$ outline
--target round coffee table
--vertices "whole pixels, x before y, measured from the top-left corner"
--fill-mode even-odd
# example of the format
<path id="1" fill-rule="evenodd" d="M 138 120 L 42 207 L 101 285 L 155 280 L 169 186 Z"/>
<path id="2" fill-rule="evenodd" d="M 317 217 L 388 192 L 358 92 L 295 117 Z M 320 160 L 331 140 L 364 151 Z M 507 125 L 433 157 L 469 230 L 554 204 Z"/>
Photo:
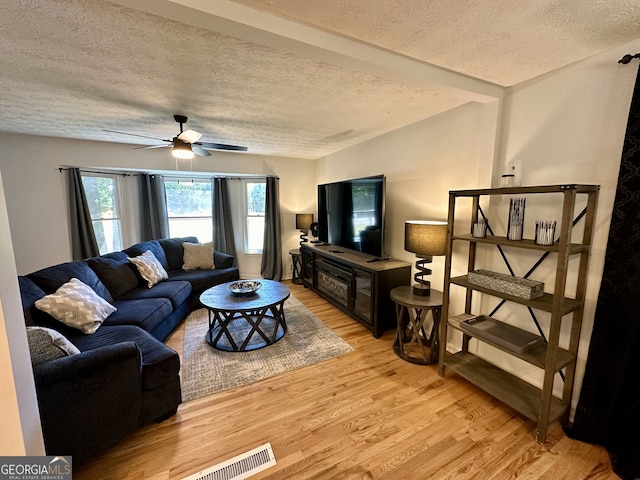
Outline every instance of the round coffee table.
<path id="1" fill-rule="evenodd" d="M 210 346 L 220 350 L 237 352 L 254 350 L 271 345 L 284 336 L 287 330 L 284 309 L 284 302 L 291 295 L 287 286 L 275 281 L 261 279 L 262 287 L 256 292 L 252 294 L 235 295 L 228 289 L 229 285 L 237 282 L 230 282 L 212 287 L 202 293 L 199 301 L 208 309 L 209 319 L 209 328 L 205 337 Z"/>

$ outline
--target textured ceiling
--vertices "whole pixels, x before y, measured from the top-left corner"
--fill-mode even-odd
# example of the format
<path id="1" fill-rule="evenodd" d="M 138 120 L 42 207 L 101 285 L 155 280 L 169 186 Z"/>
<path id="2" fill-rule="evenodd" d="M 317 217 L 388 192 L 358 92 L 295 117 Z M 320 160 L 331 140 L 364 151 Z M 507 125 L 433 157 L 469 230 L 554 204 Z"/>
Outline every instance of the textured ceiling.
<path id="1" fill-rule="evenodd" d="M 0 22 L 0 131 L 150 145 L 153 140 L 104 132 L 110 130 L 169 139 L 179 131 L 171 116 L 176 112 L 190 117 L 187 127 L 203 133 L 202 141 L 246 145 L 251 153 L 314 159 L 469 102 L 485 102 L 501 96 L 502 87 L 515 84 L 640 37 L 640 1 L 462 0 L 237 0 L 136 0 L 107 2 L 98 0 L 3 0 Z"/>
<path id="2" fill-rule="evenodd" d="M 347 36 L 442 67 L 504 86 L 511 86 L 620 44 L 640 38 L 640 2 L 636 0 L 346 0 L 328 0 L 312 2 L 305 0 L 234 0 L 238 3 Z"/>

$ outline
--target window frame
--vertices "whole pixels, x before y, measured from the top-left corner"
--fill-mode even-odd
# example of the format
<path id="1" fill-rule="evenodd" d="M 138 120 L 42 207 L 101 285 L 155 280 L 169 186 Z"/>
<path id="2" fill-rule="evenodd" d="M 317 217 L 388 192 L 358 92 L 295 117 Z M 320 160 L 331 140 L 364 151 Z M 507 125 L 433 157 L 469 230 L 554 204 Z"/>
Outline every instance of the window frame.
<path id="1" fill-rule="evenodd" d="M 125 242 L 128 238 L 128 232 L 127 223 L 123 217 L 124 210 L 125 212 L 122 181 L 123 174 L 116 173 L 81 171 L 80 174 L 86 196 L 86 190 L 84 183 L 84 178 L 101 178 L 110 179 L 113 183 L 113 197 L 114 209 L 117 213 L 117 216 L 111 217 L 101 217 L 98 219 L 91 218 L 94 235 L 96 230 L 95 226 L 95 222 L 110 221 L 117 221 L 119 226 L 120 240 L 120 248 L 112 251 L 122 250 L 125 246 Z M 113 252 L 111 251 L 100 251 L 101 255 Z M 102 246 L 98 243 L 98 249 Z"/>
<path id="2" fill-rule="evenodd" d="M 179 217 L 170 215 L 168 201 L 167 199 L 167 220 L 169 227 L 170 237 L 179 237 L 184 236 L 171 233 L 171 219 L 192 220 L 208 220 L 208 222 L 211 227 L 211 231 L 209 237 L 204 237 L 201 235 L 197 235 L 198 241 L 204 243 L 212 241 L 213 233 L 213 202 L 210 196 L 210 216 L 181 216 Z M 205 183 L 210 185 L 211 189 L 214 188 L 212 179 L 209 177 L 195 177 L 169 176 L 164 176 L 165 188 L 165 196 L 166 194 L 166 182 Z M 189 236 L 194 236 L 192 232 Z"/>
<path id="3" fill-rule="evenodd" d="M 262 255 L 263 251 L 263 245 L 258 249 L 253 249 L 249 248 L 249 218 L 254 218 L 259 217 L 263 218 L 263 234 L 265 225 L 264 220 L 266 216 L 266 212 L 263 212 L 262 215 L 249 214 L 248 207 L 248 184 L 264 184 L 266 189 L 266 178 L 262 177 L 249 177 L 247 178 L 242 178 L 241 181 L 242 189 L 241 187 L 242 222 L 243 252 L 249 255 Z"/>

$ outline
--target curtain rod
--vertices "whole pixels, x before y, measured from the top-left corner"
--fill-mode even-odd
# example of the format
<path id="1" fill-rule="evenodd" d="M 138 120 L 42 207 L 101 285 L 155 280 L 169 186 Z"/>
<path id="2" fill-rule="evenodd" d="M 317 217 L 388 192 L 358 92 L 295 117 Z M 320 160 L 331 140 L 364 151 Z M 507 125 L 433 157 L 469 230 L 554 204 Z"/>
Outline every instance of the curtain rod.
<path id="1" fill-rule="evenodd" d="M 94 169 L 86 169 L 77 167 L 82 171 L 80 172 L 104 174 L 127 176 L 138 176 L 144 174 L 155 175 L 159 175 L 163 177 L 186 178 L 196 178 L 209 179 L 213 178 L 218 179 L 225 178 L 233 180 L 239 180 L 243 178 L 251 179 L 252 178 L 264 178 L 271 177 L 280 178 L 276 175 L 255 175 L 233 176 L 235 175 L 222 176 L 218 174 L 209 176 L 203 175 L 189 175 L 190 172 L 181 171 L 160 173 L 156 172 L 147 172 L 129 173 L 118 171 L 114 171 Z M 62 166 L 58 168 L 59 172 L 69 170 L 76 167 Z"/>
<path id="2" fill-rule="evenodd" d="M 123 172 L 113 171 L 95 170 L 79 168 L 80 172 L 92 173 L 105 174 L 127 176 L 136 175 Z M 76 167 L 58 167 L 59 172 L 70 170 Z"/>
<path id="3" fill-rule="evenodd" d="M 618 62 L 619 63 L 623 64 L 627 64 L 631 62 L 634 58 L 640 58 L 640 53 L 637 53 L 633 55 L 629 54 L 624 55 Z"/>

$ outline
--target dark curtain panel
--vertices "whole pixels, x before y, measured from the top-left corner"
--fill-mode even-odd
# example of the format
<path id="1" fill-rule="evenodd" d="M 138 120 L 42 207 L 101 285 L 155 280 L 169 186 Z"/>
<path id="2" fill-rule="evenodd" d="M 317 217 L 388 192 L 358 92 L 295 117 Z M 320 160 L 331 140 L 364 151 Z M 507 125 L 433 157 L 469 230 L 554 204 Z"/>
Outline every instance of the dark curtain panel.
<path id="1" fill-rule="evenodd" d="M 100 254 L 94 231 L 89 207 L 84 190 L 79 168 L 68 168 L 68 183 L 71 239 L 73 260 L 80 260 L 91 257 L 96 256 Z"/>
<path id="2" fill-rule="evenodd" d="M 280 281 L 282 277 L 282 257 L 281 226 L 279 196 L 279 179 L 275 177 L 267 177 L 266 182 L 265 224 L 261 269 L 262 278 Z"/>
<path id="3" fill-rule="evenodd" d="M 640 74 L 636 81 L 626 133 L 606 253 L 604 270 L 596 310 L 586 369 L 573 427 L 567 430 L 568 436 L 592 443 L 603 445 L 609 452 L 615 472 L 624 479 L 640 479 L 640 196 Z"/>
<path id="4" fill-rule="evenodd" d="M 228 189 L 228 178 L 212 178 L 212 200 L 213 222 L 213 237 L 214 249 L 221 252 L 234 256 L 234 266 L 237 266 L 237 259 L 233 229 L 229 194 Z"/>
<path id="5" fill-rule="evenodd" d="M 141 241 L 145 241 L 157 239 L 169 238 L 169 230 L 167 206 L 164 179 L 161 175 L 147 174 L 141 174 L 138 176 L 139 186 L 140 208 L 140 231 Z"/>

